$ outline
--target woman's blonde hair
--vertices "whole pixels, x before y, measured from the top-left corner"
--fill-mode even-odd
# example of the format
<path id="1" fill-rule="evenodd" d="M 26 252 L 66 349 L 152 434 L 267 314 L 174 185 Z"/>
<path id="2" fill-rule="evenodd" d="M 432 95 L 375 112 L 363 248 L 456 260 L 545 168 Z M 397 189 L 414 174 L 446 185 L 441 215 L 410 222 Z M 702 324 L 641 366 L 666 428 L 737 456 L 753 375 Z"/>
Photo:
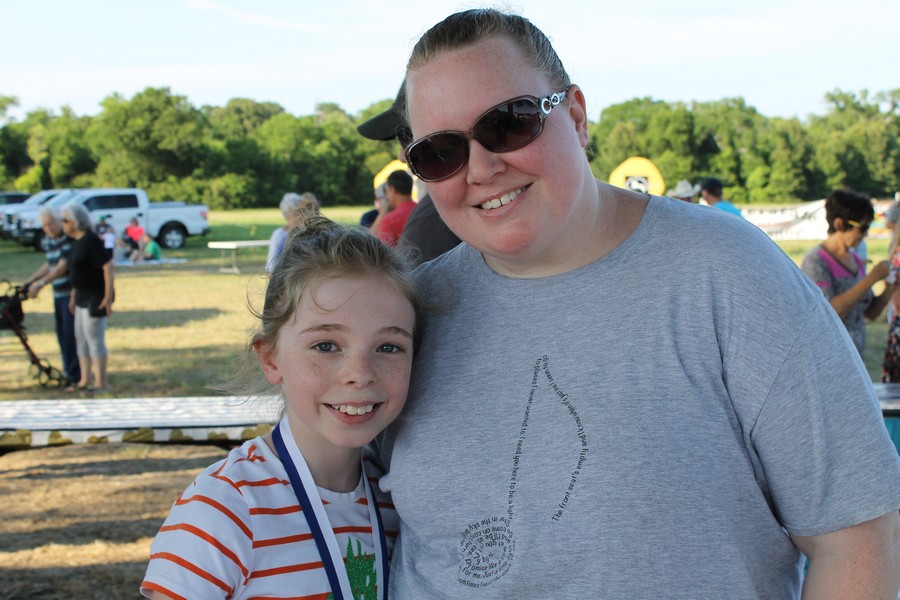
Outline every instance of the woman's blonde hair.
<path id="1" fill-rule="evenodd" d="M 407 65 L 407 73 L 428 64 L 433 58 L 443 53 L 468 47 L 494 36 L 506 36 L 520 48 L 531 65 L 546 76 L 555 91 L 566 89 L 571 85 L 571 80 L 562 63 L 549 40 L 543 32 L 522 16 L 505 13 L 495 9 L 473 9 L 452 14 L 426 32 L 414 46 Z M 402 114 L 408 112 L 404 104 Z"/>

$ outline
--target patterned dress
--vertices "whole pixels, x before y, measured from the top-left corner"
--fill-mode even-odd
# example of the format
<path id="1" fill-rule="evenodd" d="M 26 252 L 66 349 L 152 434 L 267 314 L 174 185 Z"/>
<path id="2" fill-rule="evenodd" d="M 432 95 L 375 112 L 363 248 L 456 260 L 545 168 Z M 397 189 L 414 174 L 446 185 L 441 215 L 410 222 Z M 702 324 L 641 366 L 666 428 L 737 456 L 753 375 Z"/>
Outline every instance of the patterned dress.
<path id="1" fill-rule="evenodd" d="M 841 262 L 821 246 L 816 246 L 805 256 L 801 267 L 803 271 L 822 291 L 826 299 L 830 301 L 835 297 L 848 291 L 865 277 L 865 266 L 863 261 L 853 250 L 849 251 L 856 265 L 856 271 L 852 272 Z M 865 347 L 865 312 L 875 296 L 872 291 L 868 290 L 859 301 L 842 320 L 861 357 Z"/>

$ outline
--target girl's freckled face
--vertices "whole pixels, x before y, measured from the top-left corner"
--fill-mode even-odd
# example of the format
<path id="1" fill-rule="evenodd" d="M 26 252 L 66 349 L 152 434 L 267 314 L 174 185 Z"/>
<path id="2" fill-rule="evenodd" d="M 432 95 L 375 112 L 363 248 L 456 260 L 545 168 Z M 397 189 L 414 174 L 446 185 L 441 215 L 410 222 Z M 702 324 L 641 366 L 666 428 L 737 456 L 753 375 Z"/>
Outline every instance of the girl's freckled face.
<path id="1" fill-rule="evenodd" d="M 293 430 L 302 436 L 303 446 L 314 445 L 309 451 L 324 453 L 359 449 L 370 441 L 397 417 L 405 404 L 412 362 L 415 312 L 408 299 L 383 276 L 372 275 L 356 278 L 340 277 L 324 278 L 310 286 L 303 293 L 293 318 L 280 329 L 274 351 L 264 348 L 260 353 L 263 368 L 271 384 L 282 384 L 287 411 Z"/>

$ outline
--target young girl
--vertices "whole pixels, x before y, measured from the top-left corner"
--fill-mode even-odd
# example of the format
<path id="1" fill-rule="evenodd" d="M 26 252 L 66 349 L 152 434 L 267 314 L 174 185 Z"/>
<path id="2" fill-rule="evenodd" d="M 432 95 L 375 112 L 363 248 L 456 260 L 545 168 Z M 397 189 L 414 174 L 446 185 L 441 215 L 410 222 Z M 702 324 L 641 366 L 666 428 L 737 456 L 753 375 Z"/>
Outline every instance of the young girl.
<path id="1" fill-rule="evenodd" d="M 176 502 L 152 545 L 150 563 L 140 591 L 150 598 L 223 598 L 280 597 L 351 600 L 384 598 L 387 583 L 389 544 L 398 529 L 392 505 L 379 502 L 361 464 L 361 449 L 398 416 L 405 403 L 411 367 L 418 306 L 417 295 L 404 260 L 362 228 L 340 226 L 316 216 L 302 232 L 293 232 L 269 280 L 258 332 L 254 334 L 247 352 L 257 355 L 265 385 L 280 386 L 285 415 L 271 433 L 248 442 L 201 473 Z"/>

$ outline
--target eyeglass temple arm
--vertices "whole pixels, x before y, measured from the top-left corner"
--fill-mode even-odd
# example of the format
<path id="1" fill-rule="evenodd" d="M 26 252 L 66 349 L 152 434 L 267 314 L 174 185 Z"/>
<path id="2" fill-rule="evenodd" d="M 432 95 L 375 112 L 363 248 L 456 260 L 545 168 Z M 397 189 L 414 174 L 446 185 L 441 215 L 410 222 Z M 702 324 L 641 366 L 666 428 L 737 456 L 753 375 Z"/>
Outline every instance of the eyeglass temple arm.
<path id="1" fill-rule="evenodd" d="M 560 104 L 566 96 L 568 89 L 554 93 L 540 100 L 540 109 L 545 115 L 549 115 L 553 107 L 554 107 Z"/>

